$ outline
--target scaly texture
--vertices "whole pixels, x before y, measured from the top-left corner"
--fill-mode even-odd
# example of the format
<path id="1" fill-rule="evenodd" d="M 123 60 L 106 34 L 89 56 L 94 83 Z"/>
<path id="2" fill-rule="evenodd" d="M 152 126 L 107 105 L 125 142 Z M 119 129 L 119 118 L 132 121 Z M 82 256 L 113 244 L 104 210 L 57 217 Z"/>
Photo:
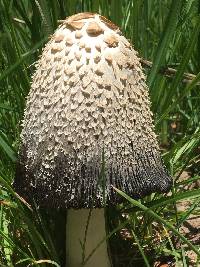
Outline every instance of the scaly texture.
<path id="1" fill-rule="evenodd" d="M 39 205 L 80 208 L 85 207 L 100 207 L 109 203 L 113 204 L 122 201 L 113 190 L 112 185 L 134 197 L 140 197 L 155 191 L 167 191 L 171 184 L 171 180 L 162 163 L 156 138 L 153 128 L 152 117 L 147 87 L 145 83 L 145 78 L 136 52 L 131 45 L 116 26 L 100 15 L 89 13 L 82 13 L 70 17 L 58 28 L 44 49 L 33 78 L 32 86 L 27 101 L 21 136 L 21 143 L 15 185 L 18 192 L 26 199 L 34 198 Z"/>

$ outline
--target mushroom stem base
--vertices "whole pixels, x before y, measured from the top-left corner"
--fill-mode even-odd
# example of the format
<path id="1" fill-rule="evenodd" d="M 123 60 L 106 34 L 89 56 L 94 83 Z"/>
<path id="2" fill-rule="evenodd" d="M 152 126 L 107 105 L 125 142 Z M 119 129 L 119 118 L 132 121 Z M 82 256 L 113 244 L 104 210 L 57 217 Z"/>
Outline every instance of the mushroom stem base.
<path id="1" fill-rule="evenodd" d="M 71 267 L 82 267 L 80 266 L 89 267 L 111 267 L 108 252 L 107 244 L 106 240 L 102 243 L 92 255 L 87 262 L 86 260 L 87 258 L 93 250 L 103 239 L 106 235 L 105 222 L 104 209 L 91 209 L 93 210 L 86 209 L 76 210 L 70 209 L 67 214 L 66 237 L 66 266 Z"/>

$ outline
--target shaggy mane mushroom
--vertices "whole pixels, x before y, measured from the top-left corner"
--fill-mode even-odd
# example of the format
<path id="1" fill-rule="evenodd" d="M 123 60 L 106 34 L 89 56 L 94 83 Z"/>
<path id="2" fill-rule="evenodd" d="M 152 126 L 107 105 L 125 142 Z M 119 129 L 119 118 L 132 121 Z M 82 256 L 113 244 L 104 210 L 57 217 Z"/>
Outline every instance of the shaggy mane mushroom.
<path id="1" fill-rule="evenodd" d="M 18 193 L 27 200 L 34 199 L 39 206 L 55 208 L 61 207 L 68 209 L 67 230 L 67 266 L 74 267 L 82 266 L 82 251 L 79 241 L 84 239 L 85 229 L 90 208 L 91 209 L 90 220 L 88 227 L 85 250 L 87 256 L 91 251 L 105 235 L 104 207 L 122 202 L 121 197 L 113 190 L 113 186 L 125 192 L 132 197 L 139 198 L 154 192 L 166 192 L 171 185 L 171 179 L 162 162 L 152 120 L 148 90 L 137 53 L 129 42 L 121 33 L 118 27 L 105 18 L 97 14 L 87 13 L 80 13 L 67 18 L 54 34 L 43 50 L 42 55 L 37 64 L 30 92 L 27 99 L 19 152 L 19 161 L 14 185 Z M 107 251 L 106 242 L 104 243 L 84 266 L 99 266 L 104 267 L 111 266 Z"/>

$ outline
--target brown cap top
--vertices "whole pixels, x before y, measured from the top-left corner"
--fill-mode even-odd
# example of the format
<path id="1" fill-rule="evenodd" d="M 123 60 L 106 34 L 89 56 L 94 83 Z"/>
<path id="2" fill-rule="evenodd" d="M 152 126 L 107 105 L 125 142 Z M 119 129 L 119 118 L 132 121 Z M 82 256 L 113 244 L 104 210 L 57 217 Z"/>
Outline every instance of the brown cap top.
<path id="1" fill-rule="evenodd" d="M 37 65 L 37 69 L 33 77 L 32 86 L 27 100 L 21 136 L 21 144 L 19 154 L 19 162 L 15 182 L 16 189 L 26 199 L 34 198 L 39 205 L 47 206 L 80 208 L 101 207 L 105 204 L 112 204 L 119 203 L 122 199 L 112 190 L 112 185 L 134 197 L 140 197 L 155 191 L 162 192 L 167 191 L 171 184 L 171 179 L 164 167 L 161 159 L 152 120 L 149 97 L 144 75 L 136 52 L 126 38 L 119 33 L 119 28 L 105 18 L 97 14 L 87 13 L 82 13 L 70 17 L 57 29 L 52 38 L 47 44 Z"/>

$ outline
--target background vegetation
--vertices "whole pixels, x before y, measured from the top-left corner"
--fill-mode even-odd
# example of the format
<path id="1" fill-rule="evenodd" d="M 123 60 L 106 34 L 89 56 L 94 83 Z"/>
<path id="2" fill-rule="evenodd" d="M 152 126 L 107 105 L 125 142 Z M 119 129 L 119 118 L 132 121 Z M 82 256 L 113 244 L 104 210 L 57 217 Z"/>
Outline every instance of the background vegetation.
<path id="1" fill-rule="evenodd" d="M 107 17 L 120 26 L 126 37 L 130 39 L 140 56 L 153 62 L 152 67 L 146 70 L 156 127 L 164 160 L 174 179 L 174 187 L 167 196 L 156 194 L 137 202 L 124 195 L 126 199 L 123 205 L 108 211 L 109 226 L 113 233 L 110 239 L 114 266 L 152 266 L 157 262 L 171 262 L 177 266 L 189 266 L 191 260 L 187 255 L 187 251 L 193 251 L 198 255 L 191 266 L 200 266 L 198 259 L 200 255 L 199 244 L 194 244 L 192 240 L 185 238 L 181 231 L 181 227 L 191 215 L 199 216 L 200 190 L 198 186 L 198 180 L 200 176 L 199 158 L 200 146 L 200 62 L 200 0 L 194 0 L 150 0 L 28 0 L 0 0 L 0 186 L 0 266 L 64 266 L 64 256 L 63 245 L 64 239 L 65 211 L 53 212 L 38 210 L 24 202 L 12 189 L 12 181 L 14 176 L 20 130 L 20 122 L 23 116 L 25 98 L 30 88 L 31 76 L 34 71 L 34 64 L 41 53 L 42 48 L 58 25 L 58 20 L 64 19 L 71 14 L 84 11 L 98 12 Z M 189 201 L 189 206 L 182 211 L 178 210 L 176 205 L 180 200 Z M 191 77 L 183 73 L 188 72 L 197 75 Z M 170 72 L 169 67 L 177 70 Z M 188 175 L 183 179 L 183 173 Z"/>

